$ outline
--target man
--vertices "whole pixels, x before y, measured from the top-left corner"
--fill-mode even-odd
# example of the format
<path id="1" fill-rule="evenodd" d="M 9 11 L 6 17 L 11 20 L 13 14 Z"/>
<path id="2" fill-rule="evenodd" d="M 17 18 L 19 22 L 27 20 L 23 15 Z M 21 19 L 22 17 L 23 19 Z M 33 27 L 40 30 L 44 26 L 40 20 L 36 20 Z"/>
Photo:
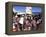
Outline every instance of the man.
<path id="1" fill-rule="evenodd" d="M 40 25 L 42 24 L 42 19 L 38 19 L 37 22 L 37 29 L 40 29 Z"/>
<path id="2" fill-rule="evenodd" d="M 23 26 L 24 18 L 25 17 L 21 16 L 19 22 L 20 27 L 21 31 L 23 30 Z"/>
<path id="3" fill-rule="evenodd" d="M 19 25 L 19 21 L 21 19 L 16 15 L 13 19 L 13 25 L 14 23 L 13 27 L 13 31 L 20 31 Z"/>
<path id="4" fill-rule="evenodd" d="M 33 27 L 32 26 L 33 30 L 36 30 L 37 26 L 36 24 L 37 24 L 35 17 L 34 16 L 31 22 Z"/>
<path id="5" fill-rule="evenodd" d="M 30 31 L 32 27 L 31 20 L 29 19 L 27 19 L 27 16 L 24 21 L 24 28 L 25 26 L 24 31 Z"/>

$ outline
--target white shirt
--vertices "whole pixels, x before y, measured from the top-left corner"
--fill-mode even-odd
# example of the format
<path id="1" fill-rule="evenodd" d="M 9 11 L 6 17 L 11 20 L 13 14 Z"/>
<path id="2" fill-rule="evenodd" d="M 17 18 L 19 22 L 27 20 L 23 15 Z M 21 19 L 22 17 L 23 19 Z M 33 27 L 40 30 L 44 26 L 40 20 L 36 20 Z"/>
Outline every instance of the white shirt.
<path id="1" fill-rule="evenodd" d="M 25 18 L 21 17 L 19 23 L 22 24 L 23 24 L 24 19 Z"/>

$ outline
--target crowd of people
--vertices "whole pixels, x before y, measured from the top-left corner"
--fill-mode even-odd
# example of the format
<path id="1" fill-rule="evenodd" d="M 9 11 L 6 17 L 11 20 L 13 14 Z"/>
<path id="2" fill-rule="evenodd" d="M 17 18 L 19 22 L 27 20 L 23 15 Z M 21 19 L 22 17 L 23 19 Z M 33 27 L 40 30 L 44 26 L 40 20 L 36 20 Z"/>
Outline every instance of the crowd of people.
<path id="1" fill-rule="evenodd" d="M 13 14 L 13 31 L 16 31 L 14 32 L 19 31 L 25 31 L 38 30 L 39 29 L 41 24 L 42 24 L 42 17 L 39 13 L 39 15 L 33 15 L 25 14 L 27 15 L 22 14 L 24 15 L 19 15 L 15 14 L 14 16 Z"/>

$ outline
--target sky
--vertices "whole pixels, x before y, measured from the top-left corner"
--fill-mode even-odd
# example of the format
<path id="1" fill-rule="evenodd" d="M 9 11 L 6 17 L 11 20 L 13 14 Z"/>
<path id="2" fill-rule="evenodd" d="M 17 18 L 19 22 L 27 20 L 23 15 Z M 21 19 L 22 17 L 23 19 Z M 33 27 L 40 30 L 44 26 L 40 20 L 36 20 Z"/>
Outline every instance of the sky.
<path id="1" fill-rule="evenodd" d="M 14 11 L 13 9 L 14 13 L 15 11 L 22 12 L 26 12 L 26 6 L 13 6 Z M 41 8 L 39 7 L 32 7 L 32 13 L 37 13 L 35 12 L 39 13 L 42 12 Z"/>
<path id="2" fill-rule="evenodd" d="M 15 11 L 24 12 L 26 11 L 26 7 L 24 6 L 13 6 L 13 7 Z"/>

